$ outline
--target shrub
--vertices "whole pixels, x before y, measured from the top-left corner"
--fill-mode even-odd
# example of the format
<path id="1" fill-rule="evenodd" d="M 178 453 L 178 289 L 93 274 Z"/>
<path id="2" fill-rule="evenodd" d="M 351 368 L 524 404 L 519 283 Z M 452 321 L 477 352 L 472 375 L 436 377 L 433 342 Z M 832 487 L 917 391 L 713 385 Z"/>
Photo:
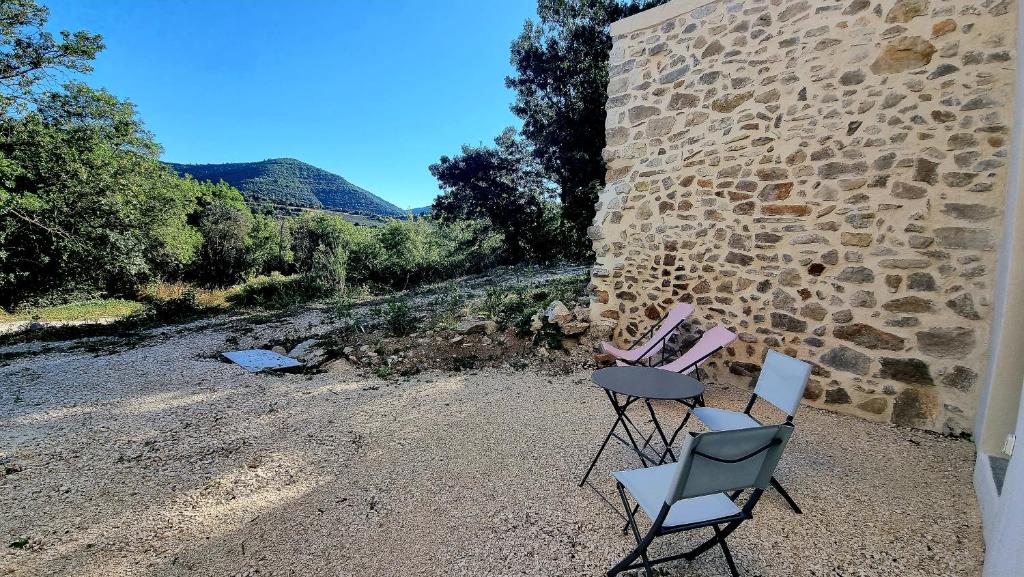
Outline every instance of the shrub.
<path id="1" fill-rule="evenodd" d="M 227 297 L 228 302 L 235 306 L 274 309 L 282 309 L 302 303 L 315 298 L 316 294 L 310 287 L 309 283 L 303 277 L 297 276 L 286 277 L 276 273 L 266 277 L 259 277 L 240 287 L 238 291 Z"/>
<path id="2" fill-rule="evenodd" d="M 385 326 L 389 334 L 393 336 L 405 336 L 416 331 L 418 324 L 418 319 L 413 312 L 408 300 L 404 299 L 395 299 L 387 304 L 383 313 Z"/>

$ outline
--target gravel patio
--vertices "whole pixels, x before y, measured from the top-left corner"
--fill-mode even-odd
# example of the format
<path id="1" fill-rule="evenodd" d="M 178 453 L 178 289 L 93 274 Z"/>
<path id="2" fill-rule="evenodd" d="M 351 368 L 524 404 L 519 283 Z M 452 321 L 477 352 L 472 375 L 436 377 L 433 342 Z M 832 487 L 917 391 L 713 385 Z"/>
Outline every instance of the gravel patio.
<path id="1" fill-rule="evenodd" d="M 630 549 L 632 538 L 620 533 L 621 519 L 592 491 L 575 485 L 611 421 L 611 410 L 584 370 L 565 375 L 538 368 L 425 373 L 395 381 L 382 381 L 349 368 L 316 375 L 252 375 L 216 359 L 231 331 L 213 323 L 162 333 L 127 350 L 97 352 L 73 348 L 15 358 L 0 367 L 0 519 L 0 575 L 153 576 L 204 575 L 601 575 Z M 970 443 L 803 407 L 778 475 L 806 512 L 795 516 L 778 495 L 768 491 L 754 515 L 730 540 L 740 571 L 747 576 L 970 576 L 979 574 L 984 547 L 970 479 L 974 448 Z M 667 566 L 670 575 L 728 575 L 722 556 L 715 550 L 693 562 Z M 634 465 L 622 447 L 611 448 L 592 477 L 599 489 L 611 495 L 610 469 Z M 742 409 L 748 391 L 711 387 L 708 404 Z M 704 534 L 679 535 L 680 548 L 704 538 Z"/>

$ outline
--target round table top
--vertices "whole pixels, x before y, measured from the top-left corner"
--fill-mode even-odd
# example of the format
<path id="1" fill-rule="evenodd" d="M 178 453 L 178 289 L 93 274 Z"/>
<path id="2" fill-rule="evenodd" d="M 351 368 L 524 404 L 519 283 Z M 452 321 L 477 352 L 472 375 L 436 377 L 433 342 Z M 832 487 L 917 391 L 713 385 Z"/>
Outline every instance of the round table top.
<path id="1" fill-rule="evenodd" d="M 616 366 L 599 369 L 593 373 L 592 380 L 598 386 L 609 391 L 639 398 L 669 400 L 678 400 L 695 398 L 704 394 L 705 386 L 693 377 L 658 368 L 630 366 L 626 367 Z"/>

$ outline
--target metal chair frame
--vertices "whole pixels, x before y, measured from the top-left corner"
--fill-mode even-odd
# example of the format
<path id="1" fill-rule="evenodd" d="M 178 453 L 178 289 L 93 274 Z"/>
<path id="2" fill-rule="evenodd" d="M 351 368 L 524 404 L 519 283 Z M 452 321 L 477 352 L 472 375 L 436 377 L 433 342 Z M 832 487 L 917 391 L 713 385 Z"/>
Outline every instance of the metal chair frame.
<path id="1" fill-rule="evenodd" d="M 631 508 L 623 484 L 617 481 L 617 489 L 627 516 L 627 527 L 623 527 L 623 533 L 630 529 L 637 544 L 635 548 L 607 572 L 608 577 L 612 577 L 626 570 L 644 569 L 647 577 L 653 577 L 653 566 L 681 559 L 691 561 L 716 545 L 720 547 L 733 577 L 740 577 L 727 543 L 725 539 L 745 521 L 753 517 L 752 513 L 764 490 L 760 488 L 754 488 L 739 513 L 695 523 L 664 527 L 664 522 L 673 506 L 667 502 L 663 504 L 651 527 L 642 537 L 635 518 L 639 508 L 639 504 Z M 698 529 L 712 527 L 715 535 L 688 552 L 651 559 L 647 554 L 648 548 L 657 537 Z M 754 451 L 736 459 L 723 459 L 695 450 L 693 455 L 719 462 L 736 463 L 749 459 L 779 444 L 780 440 L 776 439 Z M 734 502 L 744 490 L 740 490 L 728 495 Z M 689 432 L 694 437 L 697 433 Z"/>

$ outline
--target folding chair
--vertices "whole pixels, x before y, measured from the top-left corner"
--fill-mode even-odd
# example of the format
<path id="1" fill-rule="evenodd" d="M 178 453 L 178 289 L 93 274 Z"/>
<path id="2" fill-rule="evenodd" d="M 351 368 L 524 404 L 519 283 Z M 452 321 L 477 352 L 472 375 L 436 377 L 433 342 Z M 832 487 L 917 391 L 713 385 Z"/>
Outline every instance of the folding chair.
<path id="1" fill-rule="evenodd" d="M 769 349 L 754 390 L 743 412 L 701 406 L 692 409 L 692 414 L 696 417 L 711 431 L 732 430 L 763 426 L 760 422 L 750 415 L 757 399 L 761 398 L 786 414 L 786 424 L 792 423 L 810 376 L 811 366 L 807 363 Z M 801 514 L 801 509 L 776 479 L 772 477 L 770 482 L 796 513 Z"/>
<path id="2" fill-rule="evenodd" d="M 654 368 L 685 374 L 694 373 L 704 361 L 737 339 L 737 335 L 720 325 L 716 325 L 704 333 L 698 341 L 679 358 L 669 363 Z"/>
<path id="3" fill-rule="evenodd" d="M 790 424 L 708 433 L 686 437 L 678 462 L 655 467 L 616 472 L 617 488 L 637 545 L 635 549 L 607 572 L 612 577 L 623 571 L 643 568 L 648 577 L 653 577 L 652 566 L 684 558 L 690 561 L 716 545 L 720 546 L 733 576 L 739 575 L 725 539 L 743 522 L 752 518 L 752 511 L 772 476 L 793 429 Z M 685 553 L 650 559 L 647 550 L 656 537 L 706 527 L 713 528 L 714 536 L 692 550 Z M 635 517 L 641 508 L 653 524 L 646 534 L 641 536 Z M 742 507 L 736 503 L 736 498 L 747 489 L 752 490 Z M 637 505 L 631 508 L 626 491 L 635 499 Z"/>
<path id="4" fill-rule="evenodd" d="M 670 335 L 694 312 L 694 307 L 687 303 L 677 303 L 627 350 L 620 349 L 608 342 L 601 343 L 602 350 L 606 353 L 613 355 L 618 360 L 625 364 L 633 365 L 637 364 L 661 351 L 663 356 L 661 361 L 664 362 L 664 349 Z"/>

